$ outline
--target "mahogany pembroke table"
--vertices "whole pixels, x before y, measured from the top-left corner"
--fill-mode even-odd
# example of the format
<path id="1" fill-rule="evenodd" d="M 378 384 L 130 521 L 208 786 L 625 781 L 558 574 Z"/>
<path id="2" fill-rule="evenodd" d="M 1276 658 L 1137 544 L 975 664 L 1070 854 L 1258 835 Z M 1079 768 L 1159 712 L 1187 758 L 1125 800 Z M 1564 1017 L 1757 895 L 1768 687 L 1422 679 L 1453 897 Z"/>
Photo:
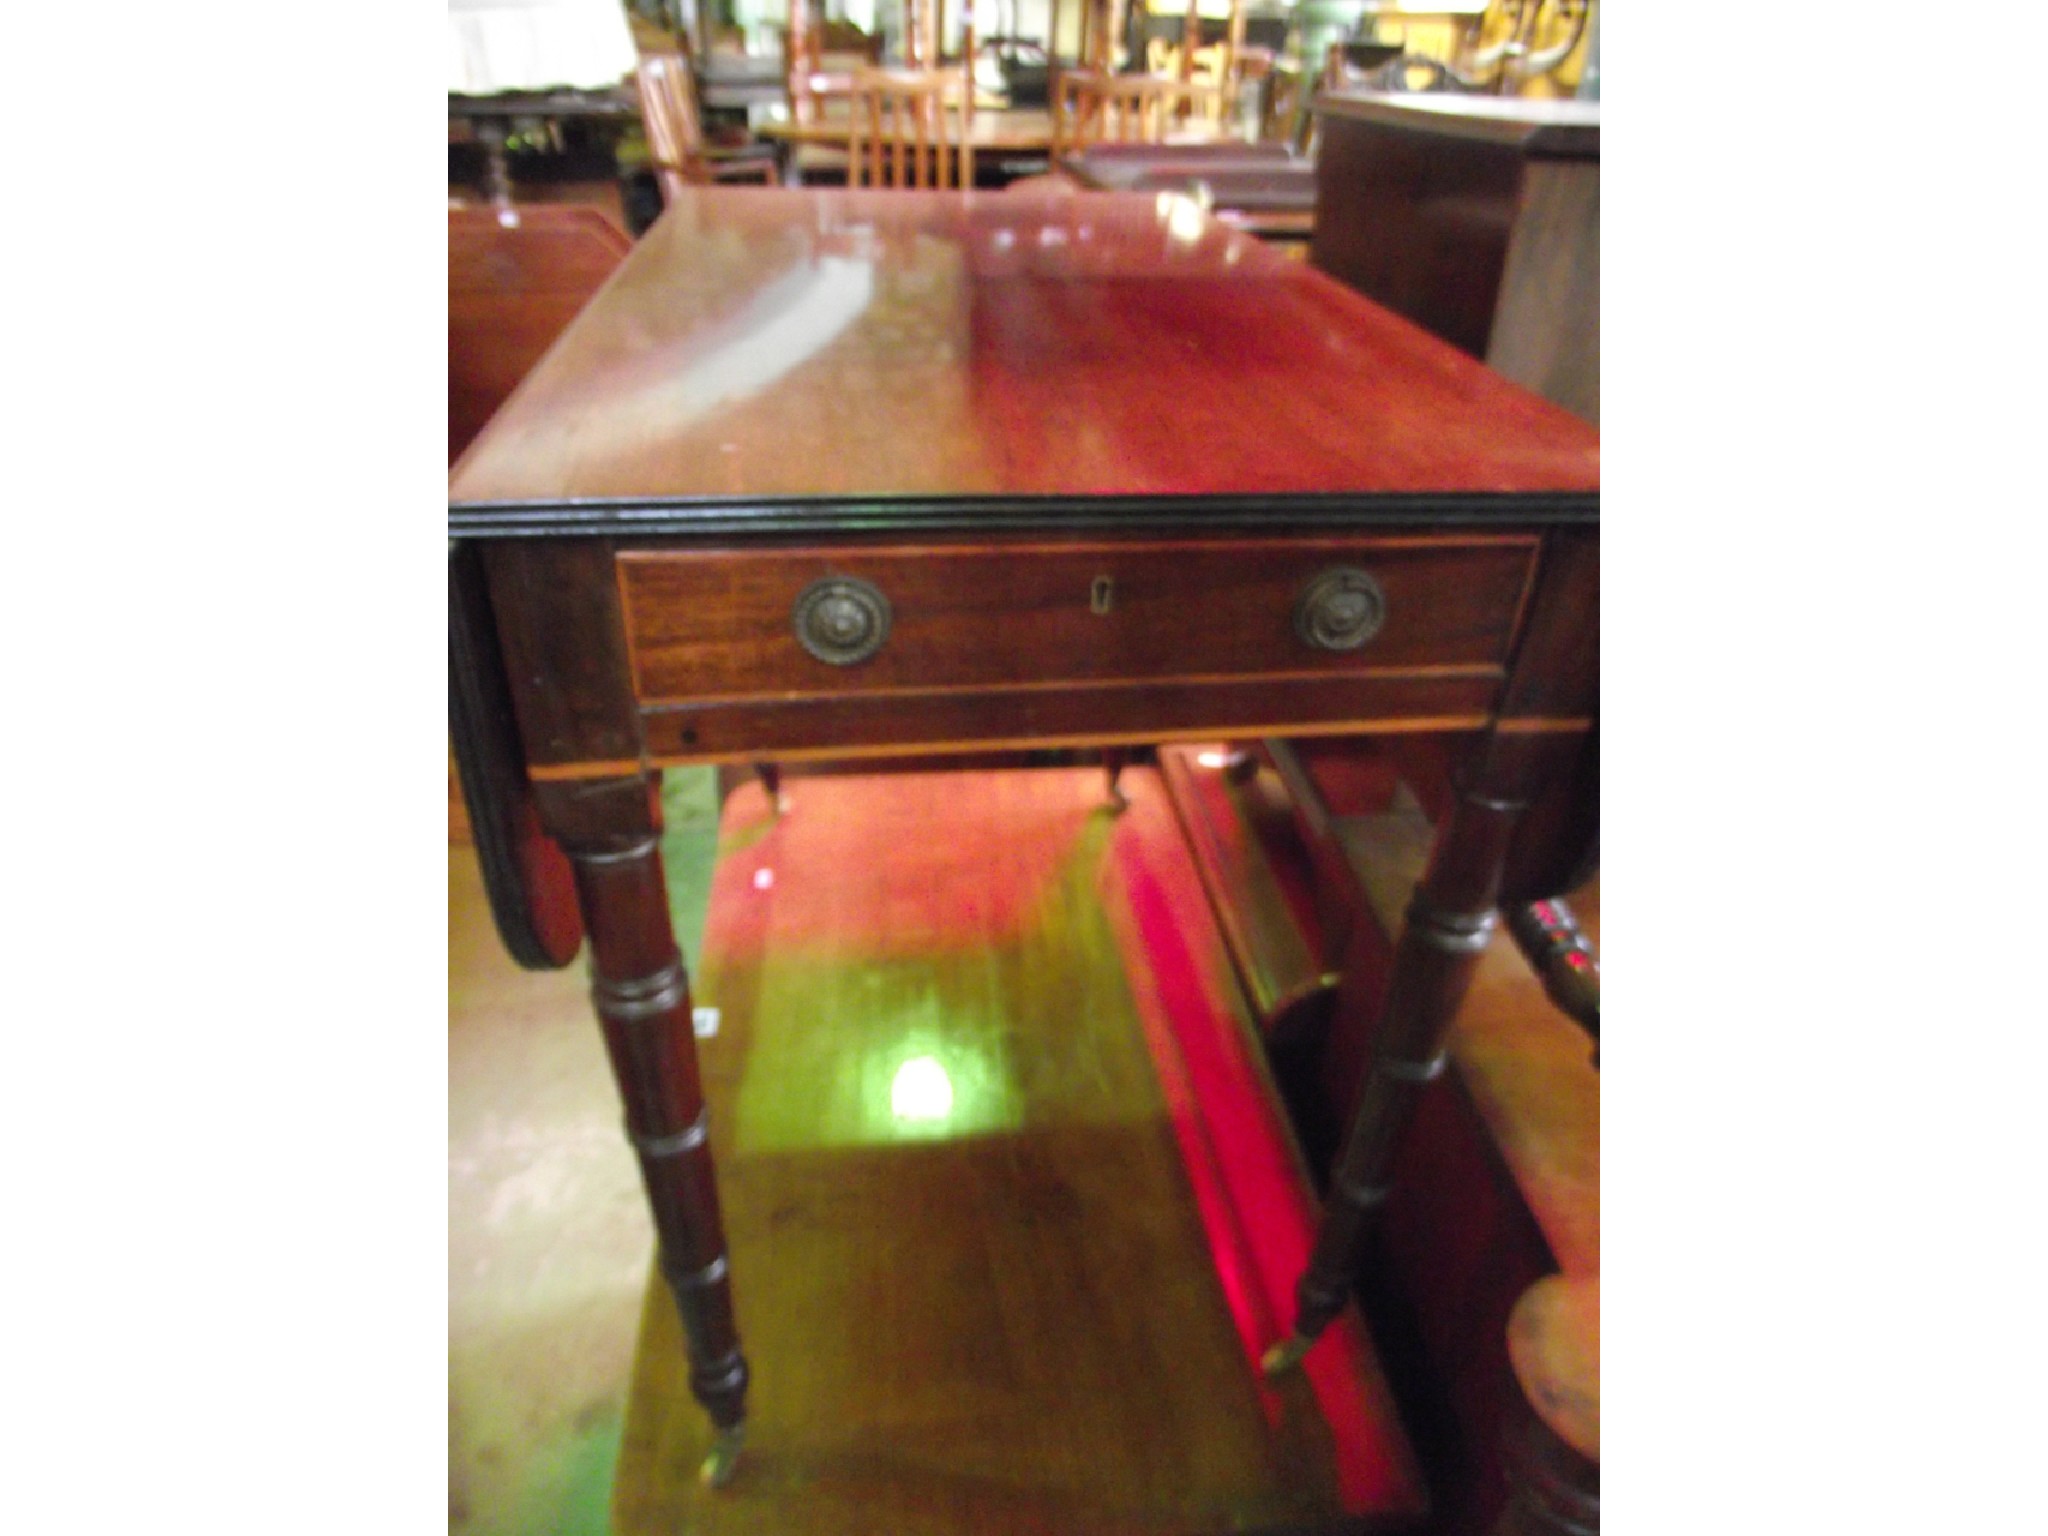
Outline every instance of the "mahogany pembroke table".
<path id="1" fill-rule="evenodd" d="M 689 1346 L 691 1387 L 718 1429 L 706 1475 L 727 1476 L 738 1450 L 749 1370 L 738 1335 L 693 1039 L 690 987 L 665 904 L 654 787 L 663 766 L 1272 736 L 1453 733 L 1460 786 L 1400 939 L 1375 1058 L 1332 1183 L 1290 1339 L 1276 1342 L 1268 1368 L 1286 1369 L 1338 1312 L 1409 1107 L 1430 1077 L 1515 857 L 1517 814 L 1592 743 L 1597 705 L 1598 441 L 1596 430 L 1334 282 L 1169 198 L 702 189 L 667 211 L 451 470 L 451 702 L 461 771 L 501 933 L 526 965 L 565 965 L 588 935 L 594 997 Z"/>

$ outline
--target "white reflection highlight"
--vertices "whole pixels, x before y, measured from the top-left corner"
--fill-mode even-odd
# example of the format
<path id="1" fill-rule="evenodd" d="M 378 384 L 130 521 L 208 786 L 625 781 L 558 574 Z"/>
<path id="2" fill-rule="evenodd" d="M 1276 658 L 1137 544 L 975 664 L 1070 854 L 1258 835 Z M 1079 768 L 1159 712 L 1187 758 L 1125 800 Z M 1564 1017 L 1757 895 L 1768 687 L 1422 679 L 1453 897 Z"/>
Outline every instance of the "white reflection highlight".
<path id="1" fill-rule="evenodd" d="M 661 407 L 675 424 L 689 421 L 727 402 L 755 395 L 835 341 L 865 310 L 873 298 L 874 270 L 870 261 L 822 255 L 811 266 L 795 269 L 761 292 L 732 327 L 732 338 L 698 356 L 659 389 Z"/>
<path id="2" fill-rule="evenodd" d="M 1172 196 L 1165 217 L 1169 236 L 1179 244 L 1195 245 L 1200 239 L 1205 221 L 1203 209 L 1197 201 L 1183 196 Z"/>
<path id="3" fill-rule="evenodd" d="M 947 1119 L 952 1114 L 954 1095 L 951 1080 L 941 1063 L 932 1056 L 920 1056 L 905 1061 L 895 1073 L 891 1087 L 891 1112 L 896 1119 L 908 1121 L 934 1121 Z"/>

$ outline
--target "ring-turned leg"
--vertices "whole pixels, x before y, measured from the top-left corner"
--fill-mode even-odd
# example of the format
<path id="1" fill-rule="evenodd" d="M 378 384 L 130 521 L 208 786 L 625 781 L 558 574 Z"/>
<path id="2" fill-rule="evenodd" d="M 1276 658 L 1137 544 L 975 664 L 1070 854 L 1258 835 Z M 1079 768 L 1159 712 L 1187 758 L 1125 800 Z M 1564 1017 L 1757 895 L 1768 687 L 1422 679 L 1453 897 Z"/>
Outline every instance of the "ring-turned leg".
<path id="1" fill-rule="evenodd" d="M 688 1342 L 691 1392 L 709 1413 L 719 1434 L 702 1474 L 714 1485 L 731 1477 L 742 1444 L 748 1368 L 740 1349 L 731 1298 L 726 1248 L 701 1091 L 687 971 L 672 932 L 657 831 L 641 828 L 606 834 L 583 833 L 561 839 L 572 864 L 590 943 L 593 998 L 652 1210 L 659 1244 L 659 1266 L 675 1297 Z M 627 797 L 645 792 L 636 780 Z"/>
<path id="2" fill-rule="evenodd" d="M 1268 1374 L 1277 1374 L 1297 1364 L 1345 1303 L 1370 1226 L 1386 1196 L 1394 1155 L 1421 1091 L 1444 1068 L 1444 1040 L 1493 928 L 1501 877 L 1520 802 L 1496 794 L 1479 769 L 1480 788 L 1464 787 L 1438 836 L 1429 865 L 1409 908 L 1389 981 L 1382 1022 L 1363 1089 L 1332 1174 L 1325 1209 L 1307 1269 L 1297 1285 L 1294 1333 L 1268 1351 L 1263 1363 Z"/>

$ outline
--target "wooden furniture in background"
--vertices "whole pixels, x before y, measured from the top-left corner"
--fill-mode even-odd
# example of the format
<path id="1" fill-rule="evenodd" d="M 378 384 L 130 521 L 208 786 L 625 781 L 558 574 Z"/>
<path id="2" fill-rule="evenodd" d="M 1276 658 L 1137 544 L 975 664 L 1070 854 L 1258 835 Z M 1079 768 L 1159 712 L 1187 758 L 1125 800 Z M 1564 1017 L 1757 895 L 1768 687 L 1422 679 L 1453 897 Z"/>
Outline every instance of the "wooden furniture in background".
<path id="1" fill-rule="evenodd" d="M 598 89 L 521 90 L 482 95 L 451 94 L 448 99 L 451 135 L 465 135 L 483 151 L 479 191 L 483 201 L 499 207 L 548 203 L 579 203 L 598 207 L 622 226 L 625 222 L 624 201 L 610 142 L 575 157 L 522 156 L 520 166 L 534 171 L 547 164 L 552 172 L 547 179 L 516 177 L 510 142 L 519 125 L 543 125 L 550 139 L 565 142 L 577 132 L 615 136 L 640 110 L 635 94 L 624 86 Z"/>
<path id="2" fill-rule="evenodd" d="M 779 176 L 774 147 L 764 144 L 733 148 L 712 147 L 705 142 L 689 62 L 679 53 L 642 54 L 637 69 L 638 94 L 653 167 L 665 206 L 675 200 L 684 186 L 747 179 L 773 183 Z"/>
<path id="3" fill-rule="evenodd" d="M 766 122 L 758 128 L 759 137 L 776 145 L 785 157 L 785 181 L 796 186 L 808 171 L 833 176 L 843 171 L 853 125 L 852 94 L 844 98 L 844 115 L 822 114 L 811 122 Z M 974 112 L 967 122 L 967 138 L 979 163 L 984 157 L 1024 160 L 1048 155 L 1054 140 L 1054 121 L 1048 111 L 1027 109 L 997 111 L 984 109 Z"/>
<path id="4" fill-rule="evenodd" d="M 941 190 L 971 188 L 974 183 L 974 151 L 967 126 L 971 84 L 960 70 L 877 70 L 864 73 L 857 79 L 855 114 L 849 144 L 848 185 Z"/>
<path id="5" fill-rule="evenodd" d="M 862 71 L 881 65 L 883 39 L 845 22 L 818 17 L 810 0 L 790 0 L 789 21 L 783 35 L 784 69 L 790 118 L 794 122 L 815 122 L 835 104 L 844 110 L 851 97 L 856 76 Z"/>
<path id="6" fill-rule="evenodd" d="M 1416 1420 L 1441 1426 L 1433 1437 L 1445 1530 L 1558 1535 L 1599 1529 L 1600 1090 L 1589 1038 L 1551 1003 L 1524 959 L 1502 932 L 1488 948 L 1448 1042 L 1448 1068 L 1420 1106 L 1396 1164 L 1396 1181 L 1365 1279 L 1367 1310 L 1382 1336 L 1404 1340 L 1403 1380 L 1423 1388 Z M 1573 905 L 1598 932 L 1598 880 L 1572 894 Z"/>
<path id="7" fill-rule="evenodd" d="M 1309 259 L 1315 266 L 1597 425 L 1599 390 L 1599 103 L 1357 92 L 1319 98 L 1318 219 Z"/>
<path id="8" fill-rule="evenodd" d="M 940 39 L 941 35 L 940 14 L 942 0 L 902 0 L 903 31 L 898 43 L 902 64 L 914 69 L 935 69 L 941 62 Z"/>
<path id="9" fill-rule="evenodd" d="M 474 690 L 508 698 L 515 735 L 475 740 L 503 756 L 477 784 L 518 787 L 569 863 L 593 958 L 593 996 L 647 1184 L 666 1277 L 688 1341 L 690 1387 L 719 1430 L 707 1471 L 731 1475 L 748 1385 L 697 1064 L 690 987 L 667 913 L 650 777 L 663 764 L 874 757 L 1216 737 L 1449 733 L 1458 789 L 1398 944 L 1378 1055 L 1295 1302 L 1287 1361 L 1297 1361 L 1343 1308 L 1397 1140 L 1484 948 L 1520 809 L 1579 758 L 1597 698 L 1597 652 L 1582 627 L 1598 575 L 1598 440 L 1591 428 L 1331 281 L 1210 220 L 1186 221 L 1145 198 L 954 198 L 688 189 L 688 215 L 660 220 L 450 475 L 451 569 L 475 667 Z M 530 918 L 561 886 L 534 874 L 498 886 L 493 901 L 515 953 L 539 952 Z"/>
<path id="10" fill-rule="evenodd" d="M 1080 10 L 1076 64 L 1080 69 L 1103 73 L 1115 72 L 1124 62 L 1129 0 L 1080 0 Z M 1059 33 L 1061 0 L 1053 0 L 1049 24 L 1051 39 L 1056 44 Z"/>
<path id="11" fill-rule="evenodd" d="M 1563 1519 L 1504 1530 L 1594 1530 L 1598 1522 L 1599 1083 L 1590 1036 L 1560 1010 L 1504 928 L 1488 942 L 1448 1039 L 1442 1073 L 1420 1095 L 1361 1278 L 1361 1292 L 1433 1478 L 1436 1524 L 1448 1536 L 1482 1536 L 1513 1506 L 1516 1520 Z M 1162 748 L 1159 762 L 1246 998 L 1265 1034 L 1276 1077 L 1317 1175 L 1332 1180 L 1342 1126 L 1368 1092 L 1384 1043 L 1378 1029 L 1403 919 L 1426 869 L 1435 821 L 1451 813 L 1457 796 L 1435 743 L 1412 737 L 1399 742 L 1261 742 L 1252 774 L 1232 774 L 1222 752 Z M 1504 890 L 1551 882 L 1580 859 L 1524 846 L 1503 879 Z M 1599 932 L 1597 875 L 1572 896 L 1590 934 Z"/>
<path id="12" fill-rule="evenodd" d="M 1060 72 L 1053 87 L 1054 161 L 1075 149 L 1101 143 L 1162 143 L 1185 123 L 1213 136 L 1221 117 L 1223 95 L 1220 87 L 1210 82 L 1155 75 L 1113 75 L 1079 70 Z"/>
<path id="13" fill-rule="evenodd" d="M 544 205 L 509 209 L 474 207 L 448 210 L 449 461 L 452 465 L 506 398 L 633 247 L 627 232 L 596 208 L 576 205 Z"/>
<path id="14" fill-rule="evenodd" d="M 1207 143 L 1147 144 L 1098 144 L 1064 156 L 1056 169 L 1083 189 L 1150 193 L 1173 192 L 1192 198 L 1227 223 L 1304 255 L 1314 219 L 1315 166 L 1283 143 L 1218 141 Z"/>

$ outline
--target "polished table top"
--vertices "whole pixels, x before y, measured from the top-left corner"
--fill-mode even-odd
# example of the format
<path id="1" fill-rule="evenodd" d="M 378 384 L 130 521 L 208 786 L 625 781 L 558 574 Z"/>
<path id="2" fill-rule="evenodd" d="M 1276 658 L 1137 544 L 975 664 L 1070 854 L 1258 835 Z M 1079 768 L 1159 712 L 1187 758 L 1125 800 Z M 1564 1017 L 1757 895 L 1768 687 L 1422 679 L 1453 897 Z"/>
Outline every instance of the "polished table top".
<path id="1" fill-rule="evenodd" d="M 713 512 L 746 513 L 755 527 L 795 525 L 808 502 L 891 503 L 906 524 L 926 505 L 990 502 L 992 514 L 1023 499 L 1171 498 L 1174 521 L 1200 520 L 1203 498 L 1259 501 L 1300 518 L 1343 504 L 1348 521 L 1371 515 L 1367 500 L 1457 497 L 1468 520 L 1503 496 L 1519 519 L 1593 520 L 1599 480 L 1597 432 L 1328 279 L 1203 216 L 1185 200 L 1109 194 L 1062 198 L 876 191 L 699 189 L 669 209 L 452 470 L 451 533 L 688 531 Z"/>

